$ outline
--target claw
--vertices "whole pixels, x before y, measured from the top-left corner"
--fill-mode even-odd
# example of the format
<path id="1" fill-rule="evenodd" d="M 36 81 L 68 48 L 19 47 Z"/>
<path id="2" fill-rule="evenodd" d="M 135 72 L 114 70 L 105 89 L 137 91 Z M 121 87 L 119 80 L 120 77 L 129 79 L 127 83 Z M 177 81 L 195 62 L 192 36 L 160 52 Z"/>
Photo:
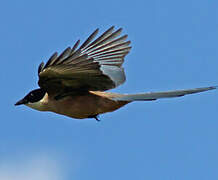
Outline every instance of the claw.
<path id="1" fill-rule="evenodd" d="M 100 122 L 99 115 L 95 115 L 94 117 L 96 120 L 96 121 Z"/>
<path id="2" fill-rule="evenodd" d="M 97 114 L 98 115 L 93 115 L 87 117 L 89 118 L 93 118 L 97 121 L 100 122 L 99 115 Z"/>

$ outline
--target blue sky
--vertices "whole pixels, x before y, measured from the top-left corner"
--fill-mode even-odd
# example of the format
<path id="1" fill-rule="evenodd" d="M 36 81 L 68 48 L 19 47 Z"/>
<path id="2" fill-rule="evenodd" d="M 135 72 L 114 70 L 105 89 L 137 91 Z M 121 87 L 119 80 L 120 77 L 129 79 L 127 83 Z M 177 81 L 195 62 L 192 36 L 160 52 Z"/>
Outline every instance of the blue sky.
<path id="1" fill-rule="evenodd" d="M 99 123 L 94 120 L 77 120 L 47 112 L 38 112 L 24 106 L 15 108 L 13 104 L 31 90 L 37 87 L 37 68 L 41 61 L 46 61 L 54 51 L 61 51 L 79 39 L 83 40 L 98 27 L 103 32 L 112 25 L 123 28 L 128 35 L 133 47 L 124 64 L 127 80 L 125 84 L 118 88 L 113 92 L 132 93 L 150 91 L 158 91 L 191 88 L 218 85 L 218 1 L 191 0 L 175 1 L 170 0 L 136 1 L 118 1 L 114 0 L 106 1 L 95 0 L 89 1 L 73 1 L 67 0 L 55 1 L 12 1 L 1 2 L 0 20 L 1 24 L 0 32 L 1 66 L 0 76 L 1 80 L 1 115 L 0 138 L 0 179 L 13 180 L 21 179 L 72 180 L 103 179 L 148 180 L 194 180 L 218 179 L 218 110 L 218 90 L 167 100 L 162 100 L 151 102 L 139 102 L 130 104 L 113 113 L 102 115 Z"/>

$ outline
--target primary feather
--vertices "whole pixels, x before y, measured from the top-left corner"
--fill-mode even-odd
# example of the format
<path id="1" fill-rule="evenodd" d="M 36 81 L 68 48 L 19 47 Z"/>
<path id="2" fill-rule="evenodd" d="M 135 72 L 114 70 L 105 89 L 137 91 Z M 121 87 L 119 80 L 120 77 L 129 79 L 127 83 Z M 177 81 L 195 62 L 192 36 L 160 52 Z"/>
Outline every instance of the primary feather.
<path id="1" fill-rule="evenodd" d="M 68 47 L 59 55 L 56 53 L 53 54 L 45 65 L 41 63 L 38 69 L 39 79 L 38 83 L 40 87 L 48 91 L 54 91 L 54 86 L 56 91 L 63 91 L 63 89 L 80 90 L 87 91 L 92 90 L 98 90 L 103 91 L 114 88 L 125 82 L 125 74 L 122 65 L 125 57 L 128 53 L 131 48 L 129 45 L 131 41 L 126 41 L 127 35 L 119 37 L 122 31 L 121 28 L 114 32 L 114 27 L 109 28 L 109 29 L 96 39 L 94 40 L 99 30 L 97 29 L 93 32 L 81 46 L 77 49 L 80 41 L 77 41 L 73 47 L 73 48 Z"/>

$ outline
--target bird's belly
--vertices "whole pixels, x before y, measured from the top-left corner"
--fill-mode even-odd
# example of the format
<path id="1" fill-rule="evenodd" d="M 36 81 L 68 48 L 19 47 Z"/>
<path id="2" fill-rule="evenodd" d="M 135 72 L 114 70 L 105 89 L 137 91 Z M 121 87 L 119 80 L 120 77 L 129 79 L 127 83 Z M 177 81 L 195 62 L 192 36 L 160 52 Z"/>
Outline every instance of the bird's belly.
<path id="1" fill-rule="evenodd" d="M 53 107 L 55 107 L 52 111 L 56 113 L 68 116 L 74 118 L 81 119 L 100 114 L 113 111 L 117 109 L 126 104 L 125 102 L 119 102 L 111 100 L 107 98 L 90 94 L 89 95 L 77 96 L 69 96 L 64 98 L 57 101 L 54 100 L 53 103 L 54 103 Z"/>
<path id="2" fill-rule="evenodd" d="M 54 111 L 54 112 L 74 118 L 82 119 L 87 117 L 91 114 L 95 113 L 96 112 L 96 108 L 93 103 L 92 105 L 89 101 L 90 101 L 90 99 L 78 97 L 66 97 L 66 98 L 56 101 L 56 105 Z"/>

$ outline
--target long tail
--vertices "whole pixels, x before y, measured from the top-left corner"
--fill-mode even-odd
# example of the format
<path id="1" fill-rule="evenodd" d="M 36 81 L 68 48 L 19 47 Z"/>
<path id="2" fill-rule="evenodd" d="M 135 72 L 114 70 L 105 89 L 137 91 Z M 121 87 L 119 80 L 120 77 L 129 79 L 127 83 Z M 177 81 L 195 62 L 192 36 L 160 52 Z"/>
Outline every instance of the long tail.
<path id="1" fill-rule="evenodd" d="M 218 88 L 218 86 L 210 86 L 212 87 L 196 88 L 192 89 L 178 90 L 173 91 L 157 92 L 152 92 L 136 94 L 125 94 L 117 96 L 112 98 L 113 100 L 122 101 L 149 101 L 158 99 L 163 98 L 167 98 L 180 97 L 189 94 L 197 93 L 206 91 L 216 89 Z"/>

